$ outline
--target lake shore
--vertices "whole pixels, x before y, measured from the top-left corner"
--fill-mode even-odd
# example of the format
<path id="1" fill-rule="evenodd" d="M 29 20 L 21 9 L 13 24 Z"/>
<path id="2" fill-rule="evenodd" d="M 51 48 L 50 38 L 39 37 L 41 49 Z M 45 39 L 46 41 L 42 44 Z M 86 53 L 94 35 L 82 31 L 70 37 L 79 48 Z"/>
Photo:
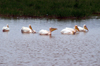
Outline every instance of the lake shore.
<path id="1" fill-rule="evenodd" d="M 5 0 L 1 0 L 0 3 L 0 16 L 3 17 L 9 17 L 13 18 L 17 17 L 28 18 L 26 17 L 31 18 L 48 18 L 52 19 L 50 18 L 65 19 L 73 19 L 82 18 L 86 18 L 92 15 L 96 14 L 100 14 L 100 0 L 54 0 L 56 1 L 52 0 L 12 0 L 8 1 L 10 0 L 3 1 Z"/>
<path id="2" fill-rule="evenodd" d="M 36 18 L 43 19 L 43 18 L 50 19 L 87 19 L 92 17 L 86 16 L 88 17 L 75 17 L 73 16 L 69 17 L 71 16 L 67 17 L 63 17 L 51 16 L 45 16 L 47 15 L 43 16 L 33 16 L 21 15 L 4 15 L 0 14 L 0 17 L 3 18 L 15 18 L 13 19 L 22 18 L 33 18 L 38 19 Z"/>

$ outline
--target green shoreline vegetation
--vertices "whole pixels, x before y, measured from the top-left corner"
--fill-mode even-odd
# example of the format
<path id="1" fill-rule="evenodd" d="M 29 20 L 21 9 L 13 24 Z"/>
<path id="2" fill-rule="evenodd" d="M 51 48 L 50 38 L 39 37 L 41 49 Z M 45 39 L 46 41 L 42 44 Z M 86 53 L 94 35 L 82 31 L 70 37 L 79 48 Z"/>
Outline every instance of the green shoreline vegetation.
<path id="1" fill-rule="evenodd" d="M 94 13 L 96 14 L 100 14 L 100 0 L 1 0 L 0 3 L 0 15 L 6 15 L 21 16 L 33 16 L 31 17 L 35 16 L 40 17 L 45 16 L 64 17 L 81 17 L 90 16 L 94 14 Z"/>

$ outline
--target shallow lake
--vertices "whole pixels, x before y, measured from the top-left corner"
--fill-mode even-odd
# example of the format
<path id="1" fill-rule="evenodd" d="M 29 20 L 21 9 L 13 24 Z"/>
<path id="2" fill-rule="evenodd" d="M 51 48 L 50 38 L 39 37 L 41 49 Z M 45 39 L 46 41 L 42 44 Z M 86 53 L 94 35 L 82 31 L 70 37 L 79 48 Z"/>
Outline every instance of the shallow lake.
<path id="1" fill-rule="evenodd" d="M 0 18 L 0 66 L 100 66 L 100 19 L 93 18 L 89 19 L 75 20 L 67 20 L 49 19 L 33 19 L 29 18 L 25 19 L 24 18 L 16 19 L 8 19 Z M 82 28 L 85 23 L 90 31 L 86 33 L 82 32 L 78 33 L 80 34 L 72 35 L 63 35 L 59 32 L 66 27 L 74 27 L 74 25 L 82 26 Z M 38 34 L 39 30 L 44 29 L 49 30 L 49 27 L 53 27 L 58 29 L 53 32 L 52 31 L 52 36 L 42 36 Z M 28 26 L 30 23 L 32 27 L 37 33 L 35 34 L 32 33 L 28 34 L 22 34 L 21 32 L 21 28 L 24 26 L 28 27 Z M 9 32 L 2 32 L 2 27 L 7 25 L 8 24 L 9 24 L 10 30 Z"/>

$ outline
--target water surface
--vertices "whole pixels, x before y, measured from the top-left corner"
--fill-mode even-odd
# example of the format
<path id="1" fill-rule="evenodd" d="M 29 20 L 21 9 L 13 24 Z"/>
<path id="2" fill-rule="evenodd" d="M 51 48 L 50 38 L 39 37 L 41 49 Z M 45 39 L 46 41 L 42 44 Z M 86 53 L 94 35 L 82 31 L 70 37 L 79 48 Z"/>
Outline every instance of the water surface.
<path id="1" fill-rule="evenodd" d="M 93 19 L 74 20 L 64 20 L 50 19 L 52 20 L 46 19 L 23 19 L 25 18 L 17 19 L 8 19 L 0 18 L 0 66 L 100 66 L 100 19 L 93 18 Z M 59 32 L 66 27 L 74 27 L 74 25 L 83 26 L 85 23 L 90 31 L 86 33 L 81 32 L 81 33 L 74 35 L 63 35 Z M 39 30 L 44 29 L 49 30 L 49 26 L 50 27 L 58 28 L 59 29 L 53 32 L 52 31 L 52 36 L 41 36 L 38 34 Z M 24 26 L 28 27 L 28 26 L 30 23 L 32 27 L 38 33 L 34 34 L 22 34 L 21 32 L 21 28 Z M 5 24 L 9 24 L 10 30 L 9 32 L 2 32 L 2 27 L 5 26 L 7 25 Z"/>

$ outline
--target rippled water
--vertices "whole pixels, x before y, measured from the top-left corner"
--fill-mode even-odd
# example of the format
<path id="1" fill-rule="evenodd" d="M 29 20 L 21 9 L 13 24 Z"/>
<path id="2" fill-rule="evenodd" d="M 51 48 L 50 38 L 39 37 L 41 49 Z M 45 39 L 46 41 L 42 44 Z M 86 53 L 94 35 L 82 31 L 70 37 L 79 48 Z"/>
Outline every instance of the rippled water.
<path id="1" fill-rule="evenodd" d="M 53 19 L 49 20 L 45 19 L 5 19 L 1 18 L 0 21 L 0 66 L 100 66 L 100 19 L 92 19 L 74 20 L 61 20 Z M 85 33 L 82 32 L 78 34 L 74 35 L 62 35 L 60 32 L 63 28 L 68 27 L 74 27 L 74 25 L 82 26 L 85 24 L 86 24 L 89 30 L 89 32 Z M 44 29 L 50 30 L 49 29 L 49 27 L 54 27 L 59 29 L 53 32 L 52 31 L 52 36 L 41 36 L 38 34 L 39 30 Z M 27 26 L 27 28 L 30 23 L 35 31 L 36 30 L 37 33 L 35 34 L 22 34 L 21 31 L 22 26 Z M 7 32 L 2 32 L 2 27 L 5 26 L 7 25 L 5 24 L 9 24 L 10 30 L 7 34 Z"/>

